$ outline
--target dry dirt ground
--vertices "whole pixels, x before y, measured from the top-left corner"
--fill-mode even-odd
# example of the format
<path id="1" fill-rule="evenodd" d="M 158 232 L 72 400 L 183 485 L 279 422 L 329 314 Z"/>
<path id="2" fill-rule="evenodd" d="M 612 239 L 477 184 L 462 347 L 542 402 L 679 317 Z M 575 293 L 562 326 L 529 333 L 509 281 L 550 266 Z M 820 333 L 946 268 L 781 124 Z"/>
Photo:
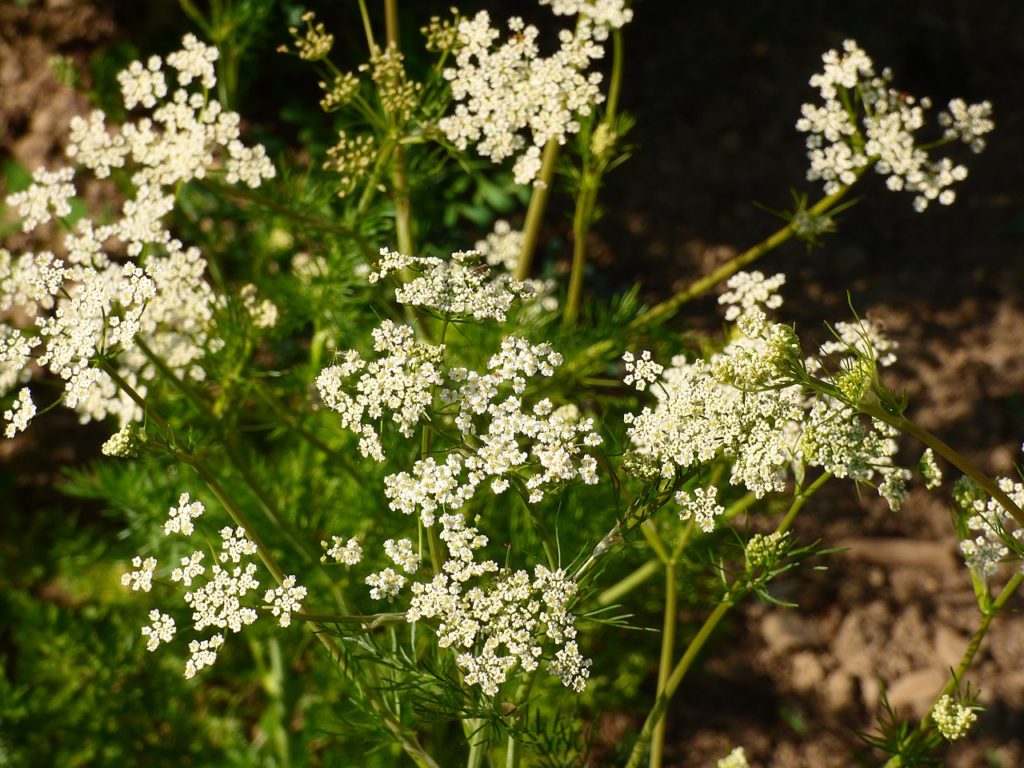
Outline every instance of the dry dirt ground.
<path id="1" fill-rule="evenodd" d="M 766 258 L 759 268 L 788 273 L 786 314 L 814 336 L 824 321 L 848 317 L 846 290 L 858 311 L 882 321 L 901 347 L 901 361 L 887 381 L 911 395 L 911 416 L 959 447 L 989 472 L 1010 472 L 1024 438 L 1024 318 L 1021 287 L 1024 216 L 1020 158 L 1024 153 L 1024 4 L 946 0 L 930 3 L 820 2 L 673 3 L 638 0 L 636 21 L 627 31 L 627 76 L 622 105 L 638 117 L 635 157 L 611 178 L 606 217 L 594 231 L 594 252 L 603 255 L 602 271 L 623 285 L 639 279 L 651 301 L 700 275 L 774 229 L 776 222 L 752 203 L 785 209 L 790 185 L 805 190 L 802 142 L 792 127 L 822 51 L 854 36 L 879 64 L 892 66 L 903 89 L 942 101 L 954 96 L 994 102 L 998 125 L 987 152 L 973 160 L 956 206 L 913 215 L 909 198 L 888 193 L 876 179 L 861 185 L 861 201 L 841 218 L 840 233 L 810 255 L 798 243 Z M 801 602 L 793 611 L 749 605 L 734 614 L 702 668 L 688 680 L 671 709 L 668 766 L 704 768 L 739 743 L 760 768 L 846 768 L 859 763 L 856 731 L 871 728 L 885 680 L 890 702 L 906 714 L 921 715 L 964 649 L 977 618 L 973 598 L 950 528 L 944 493 L 915 493 L 898 515 L 867 493 L 858 501 L 848 487 L 817 497 L 805 512 L 797 533 L 848 550 L 831 558 L 829 569 L 778 585 L 779 596 Z M 120 34 L 114 13 L 104 4 L 49 0 L 20 7 L 0 4 L 0 152 L 31 168 L 53 156 L 68 115 L 86 110 L 86 100 L 56 83 L 44 62 L 55 50 L 82 65 L 90 51 Z M 987 708 L 972 741 L 951 751 L 946 764 L 955 768 L 1024 766 L 1024 601 L 1018 596 L 993 627 L 970 678 Z M 707 324 L 712 304 L 695 303 L 689 321 Z M 46 474 L 21 480 L 44 491 Z M 608 722 L 611 731 L 636 724 Z"/>

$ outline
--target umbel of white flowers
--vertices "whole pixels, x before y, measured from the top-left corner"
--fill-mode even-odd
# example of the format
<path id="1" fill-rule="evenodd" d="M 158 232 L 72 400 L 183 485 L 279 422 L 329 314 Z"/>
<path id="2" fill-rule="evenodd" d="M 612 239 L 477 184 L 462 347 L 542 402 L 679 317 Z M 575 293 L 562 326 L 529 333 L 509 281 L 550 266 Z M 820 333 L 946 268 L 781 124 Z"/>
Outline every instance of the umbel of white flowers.
<path id="1" fill-rule="evenodd" d="M 640 391 L 651 390 L 657 402 L 625 417 L 628 433 L 639 461 L 650 471 L 670 480 L 679 472 L 722 457 L 732 463 L 730 481 L 758 495 L 784 490 L 792 468 L 819 467 L 836 476 L 874 485 L 895 510 L 905 497 L 909 471 L 893 464 L 896 447 L 894 430 L 882 422 L 864 420 L 853 409 L 832 397 L 806 392 L 800 385 L 788 383 L 782 365 L 800 353 L 791 328 L 770 322 L 765 310 L 780 307 L 782 299 L 775 291 L 785 283 L 782 274 L 769 278 L 758 272 L 740 273 L 730 279 L 720 302 L 728 305 L 727 317 L 735 322 L 726 346 L 707 360 L 677 356 L 663 372 L 647 353 L 626 356 L 627 379 Z M 820 353 L 835 360 L 838 369 L 856 369 L 857 361 L 868 355 L 882 365 L 892 364 L 894 344 L 866 321 L 836 325 L 837 339 L 822 346 Z M 716 488 L 678 493 L 683 519 L 693 518 L 705 531 L 713 530 L 715 518 L 725 510 L 716 502 Z M 812 358 L 805 362 L 810 370 L 820 369 L 822 363 Z"/>
<path id="2" fill-rule="evenodd" d="M 180 184 L 214 175 L 255 188 L 275 174 L 262 146 L 247 146 L 240 141 L 239 118 L 207 95 L 215 83 L 216 50 L 187 34 L 180 51 L 134 63 L 118 75 L 125 109 L 136 117 L 119 127 L 109 125 L 101 110 L 71 120 L 66 154 L 75 167 L 35 171 L 31 187 L 7 197 L 7 203 L 19 212 L 26 233 L 70 212 L 77 181 L 86 173 L 103 180 L 117 167 L 130 171 L 131 188 L 117 218 L 102 226 L 85 216 L 61 237 L 62 259 L 47 251 L 14 255 L 0 248 L 0 313 L 17 307 L 28 322 L 22 327 L 0 322 L 0 397 L 31 378 L 31 358 L 64 384 L 63 403 L 79 412 L 82 422 L 114 416 L 122 426 L 142 418 L 141 409 L 92 360 L 117 353 L 116 372 L 143 395 L 155 371 L 135 343 L 141 338 L 179 377 L 202 380 L 201 357 L 221 343 L 212 330 L 213 310 L 228 298 L 216 294 L 206 279 L 206 262 L 199 251 L 173 238 L 164 224 Z M 35 410 L 27 387 L 19 392 L 15 405 L 4 414 L 7 437 L 25 429 Z M 251 286 L 238 298 L 258 327 L 274 323 L 277 310 L 256 297 Z M 123 250 L 132 258 L 113 260 L 108 254 Z"/>
<path id="3" fill-rule="evenodd" d="M 828 195 L 854 182 L 861 170 L 873 164 L 876 172 L 885 176 L 888 189 L 913 193 L 914 210 L 923 211 L 932 200 L 947 206 L 956 200 L 952 184 L 967 177 L 967 167 L 947 157 L 936 158 L 915 135 L 926 123 L 926 112 L 932 106 L 929 98 L 918 99 L 890 86 L 894 75 L 888 68 L 877 74 L 872 59 L 852 40 L 846 40 L 842 51 L 830 50 L 823 55 L 824 71 L 810 78 L 810 85 L 819 90 L 821 104 L 804 103 L 796 128 L 808 134 L 809 180 L 822 180 Z M 961 141 L 978 153 L 985 147 L 984 136 L 994 128 L 991 104 L 987 101 L 970 105 L 958 98 L 949 102 L 947 111 L 939 113 L 938 122 L 943 131 L 939 144 Z"/>
<path id="4" fill-rule="evenodd" d="M 205 551 L 197 550 L 181 558 L 179 566 L 169 572 L 170 581 L 188 588 L 182 599 L 190 610 L 194 631 L 199 632 L 211 627 L 220 630 L 204 639 L 194 639 L 189 644 L 189 655 L 184 672 L 186 678 L 194 677 L 198 671 L 213 664 L 225 642 L 225 633 L 237 633 L 257 620 L 259 614 L 249 595 L 259 589 L 258 566 L 251 559 L 257 552 L 256 546 L 242 527 L 220 529 L 221 546 L 216 562 L 208 568 L 204 565 Z M 298 585 L 295 575 L 289 575 L 275 588 L 265 591 L 262 606 L 278 619 L 280 627 L 289 627 L 292 613 L 300 611 L 307 592 L 306 588 Z M 195 532 L 195 522 L 206 512 L 202 502 L 191 500 L 188 493 L 182 493 L 177 506 L 171 508 L 164 526 L 165 536 L 176 534 L 189 537 Z M 171 642 L 176 633 L 176 623 L 173 617 L 154 609 L 149 612 L 150 624 L 141 628 L 141 635 L 147 639 L 147 650 L 154 651 L 163 643 Z M 138 570 L 126 572 L 122 577 L 122 585 L 149 593 L 158 563 L 156 559 L 135 557 L 131 564 Z"/>
<path id="5" fill-rule="evenodd" d="M 591 3 L 578 0 L 541 0 L 541 5 L 551 5 L 554 14 L 578 16 L 574 29 L 559 32 L 559 49 L 549 56 L 541 56 L 537 40 L 540 31 L 517 16 L 507 20 L 508 35 L 491 26 L 490 15 L 484 11 L 458 24 L 454 66 L 444 69 L 444 77 L 449 80 L 456 104 L 454 113 L 439 120 L 439 127 L 460 150 L 474 143 L 479 153 L 497 163 L 514 156 L 513 174 L 518 184 L 532 183 L 541 167 L 541 151 L 550 140 L 562 144 L 580 129 L 579 117 L 588 115 L 603 98 L 599 88 L 601 73 L 586 72 L 594 61 L 603 57 L 608 30 L 620 28 L 632 19 L 632 13 L 622 0 L 600 0 Z"/>

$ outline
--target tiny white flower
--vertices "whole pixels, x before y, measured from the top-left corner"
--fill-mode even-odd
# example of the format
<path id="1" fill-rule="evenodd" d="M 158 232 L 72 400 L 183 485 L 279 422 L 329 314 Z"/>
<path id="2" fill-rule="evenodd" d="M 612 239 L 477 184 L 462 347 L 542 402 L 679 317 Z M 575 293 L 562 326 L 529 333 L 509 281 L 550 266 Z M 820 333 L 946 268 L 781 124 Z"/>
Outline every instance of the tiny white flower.
<path id="1" fill-rule="evenodd" d="M 305 587 L 296 585 L 296 577 L 292 574 L 283 580 L 280 586 L 267 591 L 264 596 L 264 602 L 270 604 L 272 614 L 279 618 L 280 627 L 288 627 L 291 622 L 291 613 L 300 612 L 302 607 L 302 602 L 308 593 Z"/>
<path id="2" fill-rule="evenodd" d="M 172 507 L 169 512 L 169 519 L 165 522 L 164 529 L 165 536 L 174 533 L 179 533 L 185 536 L 190 536 L 194 530 L 193 520 L 201 516 L 206 509 L 200 501 L 190 501 L 190 495 L 186 492 L 181 494 L 177 507 Z"/>
<path id="3" fill-rule="evenodd" d="M 329 558 L 336 562 L 351 566 L 358 564 L 362 558 L 363 550 L 358 540 L 354 537 L 349 539 L 343 543 L 341 538 L 336 536 L 332 536 L 332 542 L 329 546 L 327 541 L 321 541 L 321 545 L 325 550 L 325 555 L 321 557 L 321 562 L 326 562 Z"/>
<path id="4" fill-rule="evenodd" d="M 161 643 L 166 643 L 172 640 L 176 630 L 175 622 L 172 617 L 154 609 L 149 612 L 150 625 L 141 627 L 141 634 L 147 638 L 147 650 L 151 652 L 156 650 Z"/>
<path id="5" fill-rule="evenodd" d="M 152 580 L 154 571 L 157 565 L 157 559 L 150 557 L 143 560 L 139 555 L 132 559 L 131 563 L 137 570 L 124 573 L 121 578 L 121 582 L 123 586 L 130 586 L 133 591 L 140 591 L 149 592 L 152 588 Z"/>

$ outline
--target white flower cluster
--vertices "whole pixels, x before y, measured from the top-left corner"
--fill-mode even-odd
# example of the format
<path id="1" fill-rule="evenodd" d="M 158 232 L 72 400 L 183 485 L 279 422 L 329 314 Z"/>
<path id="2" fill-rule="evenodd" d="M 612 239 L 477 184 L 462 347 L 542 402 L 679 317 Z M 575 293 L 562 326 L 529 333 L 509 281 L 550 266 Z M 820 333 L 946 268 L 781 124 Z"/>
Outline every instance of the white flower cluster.
<path id="1" fill-rule="evenodd" d="M 863 319 L 856 323 L 838 322 L 831 326 L 836 338 L 822 344 L 819 349 L 820 356 L 848 356 L 852 353 L 873 359 L 880 367 L 888 367 L 895 363 L 897 358 L 894 352 L 898 347 L 897 343 L 884 335 L 880 326 L 869 320 Z"/>
<path id="2" fill-rule="evenodd" d="M 5 437 L 10 438 L 14 437 L 17 433 L 25 430 L 37 411 L 36 407 L 32 399 L 30 390 L 26 387 L 19 390 L 17 397 L 11 408 L 3 411 L 3 418 L 7 423 L 4 432 Z"/>
<path id="3" fill-rule="evenodd" d="M 409 269 L 420 274 L 402 285 L 394 292 L 398 303 L 431 309 L 443 315 L 461 319 L 506 321 L 507 313 L 516 299 L 530 298 L 535 294 L 531 283 L 516 281 L 503 274 L 490 281 L 490 269 L 482 260 L 481 254 L 473 251 L 454 253 L 450 261 L 432 257 L 416 257 L 403 255 L 383 248 L 376 269 L 367 276 L 371 285 L 398 271 Z"/>
<path id="4" fill-rule="evenodd" d="M 961 739 L 966 735 L 977 718 L 977 714 L 971 707 L 965 706 L 954 701 L 951 696 L 945 693 L 936 703 L 931 712 L 932 719 L 941 735 L 946 739 L 951 742 Z"/>
<path id="5" fill-rule="evenodd" d="M 927 489 L 934 489 L 941 485 L 943 478 L 943 473 L 936 460 L 932 448 L 927 448 L 922 455 L 918 465 L 922 478 Z"/>
<path id="6" fill-rule="evenodd" d="M 279 618 L 279 626 L 284 627 L 290 626 L 292 613 L 301 611 L 303 601 L 308 593 L 306 587 L 297 584 L 295 575 L 289 575 L 282 582 L 280 586 L 265 592 L 264 602 L 270 605 L 271 614 Z"/>
<path id="7" fill-rule="evenodd" d="M 247 596 L 258 589 L 257 565 L 248 558 L 257 553 L 257 548 L 243 527 L 225 527 L 220 530 L 221 544 L 216 563 L 210 566 L 208 575 L 204 563 L 205 554 L 201 549 L 179 559 L 180 565 L 170 572 L 171 581 L 190 588 L 202 577 L 206 577 L 204 582 L 184 593 L 183 601 L 192 611 L 193 628 L 198 633 L 211 626 L 221 631 L 204 640 L 195 640 L 189 643 L 190 656 L 185 665 L 185 678 L 191 678 L 201 669 L 215 663 L 219 650 L 224 644 L 224 630 L 237 633 L 258 619 L 258 611 L 246 603 Z M 306 587 L 297 585 L 295 575 L 285 577 L 280 586 L 265 592 L 264 601 L 271 614 L 278 618 L 281 627 L 290 626 L 292 613 L 301 611 L 301 604 L 306 596 Z M 191 500 L 189 493 L 181 493 L 177 507 L 172 507 L 164 527 L 165 535 L 178 534 L 191 537 L 195 530 L 193 522 L 205 512 L 202 502 Z M 175 619 L 154 609 L 149 614 L 151 624 L 140 629 L 150 651 L 171 640 L 176 632 Z M 135 590 L 150 591 L 157 562 L 155 558 L 143 559 L 137 556 L 131 561 L 136 570 L 122 575 L 122 584 Z"/>
<path id="8" fill-rule="evenodd" d="M 371 587 L 370 594 L 371 598 L 377 600 L 393 600 L 407 583 L 407 578 L 392 568 L 388 567 L 381 571 L 367 576 L 364 582 Z M 389 538 L 384 544 L 384 551 L 394 564 L 407 574 L 414 575 L 420 566 L 421 556 L 414 550 L 411 540 L 407 539 L 394 540 Z"/>
<path id="9" fill-rule="evenodd" d="M 22 227 L 24 232 L 30 232 L 41 224 L 50 220 L 52 216 L 63 217 L 71 214 L 70 199 L 74 197 L 76 190 L 72 183 L 75 173 L 73 168 L 62 168 L 52 173 L 40 168 L 33 173 L 33 183 L 28 189 L 9 195 L 6 199 L 6 204 L 16 208 L 23 218 Z"/>
<path id="10" fill-rule="evenodd" d="M 968 566 L 986 576 L 994 575 L 998 570 L 1000 564 L 1010 556 L 1010 548 L 1006 542 L 1007 537 L 1011 537 L 1018 542 L 1024 542 L 1024 528 L 1014 526 L 1012 533 L 1009 528 L 1012 519 L 1006 509 L 994 499 L 974 499 L 972 503 L 973 515 L 968 518 L 967 525 L 975 534 L 972 538 L 964 539 L 960 544 L 961 551 Z M 1000 489 L 1005 492 L 1018 507 L 1024 508 L 1024 484 L 1018 483 L 1006 478 L 1000 478 L 998 482 Z"/>
<path id="11" fill-rule="evenodd" d="M 226 111 L 206 93 L 215 82 L 213 64 L 218 52 L 190 35 L 183 40 L 184 49 L 167 57 L 168 71 L 157 56 L 131 65 L 118 76 L 126 108 L 145 112 L 119 128 L 107 125 L 102 111 L 71 119 L 67 157 L 102 180 L 115 168 L 127 169 L 133 189 L 115 220 L 101 226 L 84 217 L 62 237 L 59 259 L 49 252 L 27 253 L 15 258 L 0 249 L 0 312 L 15 307 L 34 325 L 23 332 L 3 326 L 0 344 L 0 395 L 27 377 L 28 354 L 35 346 L 39 364 L 65 383 L 63 404 L 78 410 L 83 422 L 115 415 L 122 425 L 142 419 L 141 411 L 93 361 L 99 356 L 119 352 L 118 373 L 143 395 L 155 369 L 133 343 L 138 336 L 180 376 L 198 381 L 204 374 L 197 361 L 219 342 L 210 334 L 216 298 L 205 278 L 206 263 L 198 251 L 172 238 L 162 219 L 172 210 L 178 185 L 220 171 L 227 180 L 255 187 L 275 173 L 261 146 L 246 147 L 239 139 L 239 115 Z M 68 168 L 35 172 L 31 187 L 6 198 L 22 217 L 25 231 L 69 213 L 77 171 Z M 136 260 L 114 261 L 109 254 L 123 250 Z M 194 80 L 203 93 L 187 89 Z M 178 87 L 168 85 L 174 76 Z"/>
<path id="12" fill-rule="evenodd" d="M 133 591 L 138 591 L 149 592 L 152 588 L 152 579 L 158 561 L 154 558 L 150 557 L 144 560 L 139 556 L 135 556 L 131 563 L 137 570 L 124 573 L 121 578 L 121 584 L 124 586 L 130 586 Z"/>
<path id="13" fill-rule="evenodd" d="M 546 397 L 528 408 L 522 401 L 530 377 L 552 376 L 562 357 L 547 344 L 533 345 L 518 337 L 505 337 L 501 350 L 488 361 L 488 371 L 483 374 L 461 368 L 448 369 L 446 387 L 440 391 L 440 399 L 455 412 L 454 421 L 466 447 L 450 453 L 442 464 L 432 457 L 416 462 L 411 472 L 401 472 L 387 477 L 385 491 L 392 509 L 409 514 L 419 513 L 424 525 L 432 525 L 438 508 L 458 510 L 474 496 L 479 485 L 490 479 L 493 492 L 502 494 L 512 482 L 521 483 L 531 503 L 542 501 L 546 488 L 578 480 L 590 485 L 597 483 L 596 460 L 583 449 L 602 443 L 591 418 L 581 419 L 575 406 L 556 408 Z"/>
<path id="14" fill-rule="evenodd" d="M 540 5 L 550 5 L 553 13 L 557 15 L 578 15 L 596 25 L 592 33 L 595 39 L 602 40 L 606 38 L 609 29 L 619 29 L 632 20 L 633 16 L 633 10 L 626 7 L 625 0 L 539 0 Z"/>
<path id="15" fill-rule="evenodd" d="M 219 650 L 224 645 L 224 638 L 222 634 L 216 633 L 207 640 L 193 640 L 189 644 L 190 657 L 186 663 L 184 677 L 190 679 L 195 676 L 197 672 L 206 667 L 211 666 L 216 662 Z"/>
<path id="16" fill-rule="evenodd" d="M 561 646 L 549 662 L 548 671 L 559 678 L 565 686 L 579 692 L 584 690 L 591 662 L 580 655 L 575 639 L 574 617 L 568 609 L 577 592 L 577 585 L 561 570 L 552 571 L 538 564 L 534 569 L 532 578 L 527 571 L 503 569 L 494 561 L 477 561 L 475 552 L 487 544 L 487 538 L 466 525 L 462 515 L 442 515 L 440 537 L 448 549 L 448 558 L 439 572 L 430 582 L 412 584 L 413 596 L 406 614 L 408 622 L 435 620 L 439 647 L 455 649 L 457 662 L 467 684 L 479 686 L 486 696 L 496 696 L 511 671 L 517 666 L 528 672 L 538 668 L 546 642 Z"/>
<path id="17" fill-rule="evenodd" d="M 578 117 L 588 115 L 603 98 L 599 89 L 601 73 L 584 74 L 594 60 L 603 57 L 604 49 L 599 42 L 607 33 L 605 24 L 582 14 L 574 31 L 562 30 L 559 35 L 559 49 L 550 56 L 541 56 L 537 41 L 539 30 L 516 16 L 508 21 L 508 35 L 491 26 L 490 16 L 482 10 L 474 18 L 461 20 L 458 26 L 458 46 L 455 51 L 455 66 L 444 69 L 444 77 L 450 81 L 456 105 L 454 113 L 441 119 L 438 126 L 461 151 L 474 142 L 480 154 L 497 163 L 516 155 L 513 170 L 516 183 L 527 184 L 534 180 L 541 165 L 541 150 L 548 141 L 564 144 L 568 136 L 579 131 Z"/>
<path id="18" fill-rule="evenodd" d="M 170 616 L 162 613 L 155 609 L 148 613 L 151 625 L 141 627 L 141 635 L 147 638 L 147 650 L 151 652 L 156 650 L 161 643 L 167 643 L 172 640 L 176 630 L 175 620 Z"/>
<path id="19" fill-rule="evenodd" d="M 330 546 L 327 541 L 322 541 L 321 545 L 326 553 L 321 557 L 321 561 L 326 563 L 329 559 L 349 566 L 354 566 L 362 560 L 363 550 L 358 540 L 353 537 L 343 543 L 341 537 L 333 536 Z"/>
<path id="20" fill-rule="evenodd" d="M 483 240 L 477 242 L 473 249 L 482 255 L 490 266 L 503 266 L 506 271 L 511 273 L 515 271 L 523 245 L 524 235 L 521 230 L 513 230 L 509 222 L 502 220 L 497 220 L 494 225 L 493 231 Z"/>
<path id="21" fill-rule="evenodd" d="M 886 177 L 886 185 L 894 191 L 905 190 L 914 194 L 914 209 L 921 212 L 933 201 L 949 206 L 956 198 L 951 184 L 966 178 L 967 168 L 946 157 L 933 159 L 927 148 L 916 140 L 915 133 L 925 125 L 925 113 L 932 106 L 929 99 L 917 99 L 891 87 L 892 73 L 887 69 L 876 75 L 872 60 L 853 40 L 846 40 L 842 52 L 833 49 L 823 55 L 825 70 L 811 78 L 810 85 L 818 89 L 822 100 L 821 105 L 803 104 L 796 126 L 799 131 L 808 133 L 809 180 L 823 180 L 828 195 L 855 181 L 861 170 L 873 164 L 877 172 Z M 961 98 L 949 103 L 949 111 L 939 115 L 939 122 L 945 129 L 943 143 L 961 139 L 977 153 L 985 146 L 983 136 L 993 129 L 991 104 L 984 102 L 968 106 Z"/>
<path id="22" fill-rule="evenodd" d="M 717 501 L 718 488 L 712 486 L 708 488 L 697 488 L 691 493 L 684 490 L 678 492 L 675 497 L 676 502 L 681 506 L 679 516 L 682 521 L 694 520 L 703 532 L 713 532 L 715 525 L 715 519 L 723 514 L 725 510 Z"/>
<path id="23" fill-rule="evenodd" d="M 124 426 L 101 445 L 101 453 L 106 456 L 125 458 L 137 457 L 140 443 L 135 425 L 129 424 Z"/>
<path id="24" fill-rule="evenodd" d="M 779 273 L 767 279 L 761 271 L 740 272 L 730 277 L 727 283 L 728 290 L 719 297 L 719 304 L 728 305 L 725 320 L 732 322 L 751 311 L 758 308 L 775 309 L 782 305 L 782 298 L 778 291 L 785 283 L 785 274 Z"/>
<path id="25" fill-rule="evenodd" d="M 905 484 L 910 472 L 893 465 L 896 446 L 892 429 L 881 422 L 866 422 L 854 410 L 831 398 L 806 393 L 792 381 L 783 367 L 801 354 L 792 329 L 768 321 L 764 308 L 776 308 L 781 301 L 773 288 L 782 285 L 781 275 L 766 280 L 763 275 L 738 275 L 728 283 L 732 291 L 723 297 L 737 323 L 725 348 L 707 360 L 688 361 L 677 355 L 654 388 L 657 404 L 625 417 L 629 435 L 639 459 L 651 470 L 669 480 L 679 472 L 722 457 L 732 462 L 730 483 L 744 486 L 760 497 L 767 493 L 784 491 L 791 467 L 817 466 L 842 477 L 877 485 L 879 492 L 895 510 L 906 495 Z M 685 514 L 693 515 L 706 531 L 712 527 L 716 508 L 713 499 L 686 496 L 680 500 Z M 875 336 L 862 328 L 855 338 L 868 341 Z M 871 351 L 878 360 L 878 348 Z"/>
<path id="26" fill-rule="evenodd" d="M 189 493 L 181 493 L 177 507 L 172 507 L 169 512 L 169 517 L 164 526 L 165 536 L 174 533 L 179 533 L 185 536 L 189 536 L 193 533 L 194 527 L 192 521 L 202 515 L 205 510 L 204 505 L 199 501 L 191 501 Z"/>
<path id="27" fill-rule="evenodd" d="M 268 329 L 273 327 L 278 323 L 279 311 L 276 305 L 270 300 L 265 298 L 261 299 L 257 296 L 257 287 L 253 284 L 249 283 L 242 286 L 239 292 L 239 298 L 254 327 L 262 329 Z"/>
<path id="28" fill-rule="evenodd" d="M 623 381 L 626 385 L 634 387 L 638 391 L 644 391 L 648 385 L 655 383 L 664 370 L 663 366 L 653 361 L 651 352 L 645 349 L 641 354 L 640 358 L 636 358 L 631 352 L 627 351 L 621 356 L 625 366 L 626 374 Z"/>
<path id="29" fill-rule="evenodd" d="M 370 597 L 375 600 L 393 600 L 407 583 L 407 579 L 392 568 L 388 567 L 381 571 L 367 576 L 365 582 L 370 588 Z"/>
<path id="30" fill-rule="evenodd" d="M 415 342 L 411 328 L 386 321 L 373 331 L 374 351 L 385 355 L 368 363 L 353 349 L 342 355 L 343 363 L 323 369 L 315 382 L 320 395 L 327 407 L 341 414 L 341 427 L 360 435 L 359 450 L 365 456 L 384 462 L 385 456 L 379 433 L 372 423 L 380 421 L 386 411 L 403 436 L 412 437 L 414 428 L 431 408 L 434 389 L 443 384 L 442 363 L 444 348 Z M 354 383 L 354 396 L 345 391 L 358 373 Z"/>

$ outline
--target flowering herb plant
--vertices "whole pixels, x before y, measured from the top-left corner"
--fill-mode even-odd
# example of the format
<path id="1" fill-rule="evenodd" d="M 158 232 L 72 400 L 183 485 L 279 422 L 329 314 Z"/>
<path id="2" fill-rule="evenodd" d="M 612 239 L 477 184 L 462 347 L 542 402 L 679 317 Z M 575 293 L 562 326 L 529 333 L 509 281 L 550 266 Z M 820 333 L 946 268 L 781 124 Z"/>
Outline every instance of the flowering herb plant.
<path id="1" fill-rule="evenodd" d="M 422 29 L 433 64 L 414 71 L 399 46 L 396 2 L 387 0 L 384 37 L 360 1 L 367 63 L 349 72 L 332 62 L 333 34 L 307 13 L 282 48 L 315 68 L 334 143 L 270 155 L 225 103 L 234 74 L 216 47 L 188 34 L 177 51 L 133 62 L 117 75 L 125 118 L 117 124 L 100 110 L 70 121 L 65 167 L 41 170 L 6 202 L 39 248 L 0 254 L 0 377 L 7 439 L 26 430 L 39 411 L 61 406 L 106 429 L 102 462 L 79 478 L 79 491 L 137 511 L 123 520 L 136 551 L 120 580 L 147 618 L 136 639 L 197 686 L 221 684 L 216 670 L 251 659 L 264 668 L 272 764 L 336 760 L 356 743 L 377 745 L 365 764 L 585 765 L 594 745 L 593 724 L 618 691 L 640 715 L 618 754 L 605 747 L 602 764 L 662 765 L 669 705 L 724 616 L 750 595 L 774 602 L 773 579 L 827 559 L 829 549 L 795 538 L 792 523 L 829 481 L 873 488 L 896 513 L 914 484 L 941 485 L 938 456 L 964 474 L 953 499 L 967 577 L 974 581 L 980 611 L 977 635 L 925 718 L 912 726 L 888 718 L 872 741 L 892 766 L 913 765 L 967 733 L 979 707 L 966 682 L 977 644 L 1022 580 L 1024 485 L 988 478 L 959 453 L 905 417 L 907 405 L 883 383 L 897 344 L 865 318 L 835 322 L 831 341 L 809 350 L 782 317 L 786 277 L 746 269 L 784 241 L 827 233 L 847 191 L 871 168 L 918 210 L 951 203 L 968 167 L 952 157 L 958 142 L 980 152 L 993 125 L 991 105 L 952 100 L 926 140 L 928 101 L 904 94 L 852 40 L 823 56 L 824 70 L 810 79 L 821 100 L 804 105 L 795 128 L 807 134 L 808 180 L 823 182 L 825 198 L 792 212 L 785 227 L 696 283 L 651 308 L 621 299 L 607 329 L 580 318 L 589 232 L 604 176 L 627 158 L 630 118 L 618 111 L 624 29 L 634 13 L 623 0 L 545 0 L 554 36 L 517 17 L 495 24 L 487 12 L 431 19 Z M 528 205 L 520 231 L 501 219 L 470 248 L 437 225 L 428 190 L 459 175 L 513 189 Z M 561 178 L 574 199 L 570 274 L 563 285 L 534 262 L 547 203 Z M 687 302 L 720 286 L 724 333 L 683 347 L 663 329 Z M 657 629 L 657 662 L 640 657 L 641 673 L 657 674 L 653 694 L 622 682 L 606 649 L 641 629 Z M 71 215 L 85 186 L 106 183 L 116 188 L 116 208 Z M 682 583 L 697 585 L 698 627 L 679 632 Z M 903 437 L 925 444 L 919 471 L 899 465 Z M 638 588 L 660 574 L 658 628 Z M 318 724 L 316 738 L 287 723 L 286 708 Z M 746 751 L 738 746 L 718 766 L 746 766 Z"/>

